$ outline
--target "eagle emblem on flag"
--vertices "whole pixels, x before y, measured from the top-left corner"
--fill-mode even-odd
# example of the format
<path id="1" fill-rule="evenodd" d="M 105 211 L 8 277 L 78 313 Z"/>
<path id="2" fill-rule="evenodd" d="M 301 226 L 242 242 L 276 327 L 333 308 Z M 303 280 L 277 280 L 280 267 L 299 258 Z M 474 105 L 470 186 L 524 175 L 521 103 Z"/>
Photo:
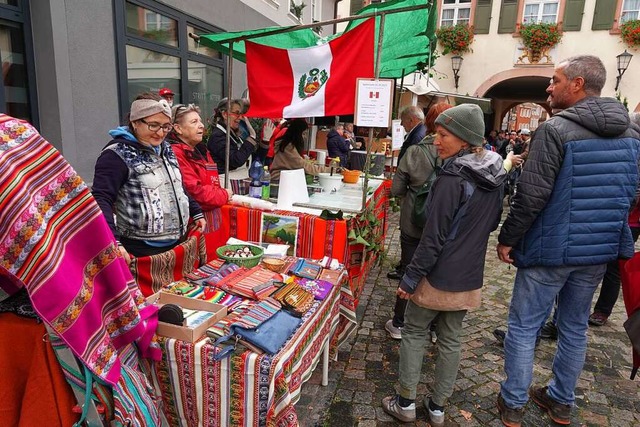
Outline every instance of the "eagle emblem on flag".
<path id="1" fill-rule="evenodd" d="M 328 75 L 325 69 L 321 70 L 317 68 L 313 68 L 306 73 L 302 74 L 299 81 L 298 88 L 298 94 L 299 98 L 303 100 L 312 96 L 316 94 L 321 87 L 326 83 L 328 79 Z"/>

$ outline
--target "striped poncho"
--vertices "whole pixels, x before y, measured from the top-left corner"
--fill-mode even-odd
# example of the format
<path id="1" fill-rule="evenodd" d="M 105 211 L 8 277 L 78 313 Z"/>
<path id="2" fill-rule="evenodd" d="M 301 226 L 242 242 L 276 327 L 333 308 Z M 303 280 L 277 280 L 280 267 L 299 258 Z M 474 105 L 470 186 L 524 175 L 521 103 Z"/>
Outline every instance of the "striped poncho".
<path id="1" fill-rule="evenodd" d="M 99 208 L 84 182 L 56 149 L 44 139 L 27 123 L 0 113 L 0 301 L 25 286 L 36 312 L 61 338 L 95 375 L 113 386 L 120 379 L 121 367 L 118 351 L 131 342 L 135 341 L 143 357 L 160 358 L 160 351 L 154 336 L 157 320 L 154 306 L 147 306 L 115 244 L 115 240 Z"/>

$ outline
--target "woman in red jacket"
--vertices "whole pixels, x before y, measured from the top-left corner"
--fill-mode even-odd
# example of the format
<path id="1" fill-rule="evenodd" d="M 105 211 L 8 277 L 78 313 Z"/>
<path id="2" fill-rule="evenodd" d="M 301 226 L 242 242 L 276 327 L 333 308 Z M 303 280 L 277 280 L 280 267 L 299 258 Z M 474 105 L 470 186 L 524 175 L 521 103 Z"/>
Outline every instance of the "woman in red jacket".
<path id="1" fill-rule="evenodd" d="M 210 259 L 215 256 L 215 250 L 225 243 L 221 227 L 221 212 L 220 207 L 227 203 L 233 194 L 231 190 L 222 188 L 220 184 L 217 167 L 203 142 L 204 128 L 199 108 L 193 104 L 180 104 L 172 107 L 172 119 L 174 128 L 167 137 L 178 160 L 183 180 L 183 186 L 192 198 L 200 204 L 207 220 L 207 226 L 205 230 L 208 258 Z"/>

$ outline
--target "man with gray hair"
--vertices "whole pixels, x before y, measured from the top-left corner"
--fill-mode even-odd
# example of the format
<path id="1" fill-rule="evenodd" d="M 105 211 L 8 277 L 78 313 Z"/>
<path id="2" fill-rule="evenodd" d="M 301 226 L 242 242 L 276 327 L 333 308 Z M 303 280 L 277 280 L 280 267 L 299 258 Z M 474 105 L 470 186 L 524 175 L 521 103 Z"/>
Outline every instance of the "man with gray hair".
<path id="1" fill-rule="evenodd" d="M 638 155 L 640 151 L 640 134 L 635 127 L 630 127 L 629 116 L 621 103 L 612 98 L 601 98 L 600 94 L 606 80 L 606 71 L 600 59 L 594 56 L 582 55 L 569 58 L 559 63 L 546 90 L 550 107 L 561 111 L 538 127 L 531 141 L 529 155 L 518 184 L 518 189 L 498 238 L 497 252 L 501 261 L 518 266 L 508 318 L 508 328 L 504 343 L 506 380 L 502 384 L 497 404 L 503 424 L 510 427 L 520 427 L 524 408 L 530 396 L 557 424 L 571 424 L 571 409 L 575 401 L 575 388 L 584 365 L 586 354 L 588 321 L 593 295 L 604 274 L 607 263 L 620 258 L 631 258 L 635 252 L 627 217 L 635 194 L 638 181 Z M 536 334 L 557 299 L 558 345 L 552 368 L 553 377 L 547 386 L 531 386 Z"/>
<path id="2" fill-rule="evenodd" d="M 400 160 L 404 155 L 409 147 L 422 141 L 426 134 L 426 128 L 424 124 L 424 120 L 425 118 L 423 110 L 417 106 L 408 106 L 403 109 L 400 114 L 401 124 L 407 133 L 406 135 L 398 157 L 398 165 Z"/>

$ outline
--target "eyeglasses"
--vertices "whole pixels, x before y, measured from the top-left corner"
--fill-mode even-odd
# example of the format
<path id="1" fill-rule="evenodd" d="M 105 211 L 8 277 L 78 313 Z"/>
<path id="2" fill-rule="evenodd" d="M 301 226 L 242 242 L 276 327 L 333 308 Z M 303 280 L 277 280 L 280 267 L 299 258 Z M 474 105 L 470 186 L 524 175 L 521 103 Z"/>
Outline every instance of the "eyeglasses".
<path id="1" fill-rule="evenodd" d="M 173 122 L 175 123 L 180 116 L 189 112 L 196 111 L 199 115 L 200 111 L 199 107 L 192 103 L 190 104 L 179 104 L 178 106 L 174 107 L 175 109 Z"/>
<path id="2" fill-rule="evenodd" d="M 152 132 L 156 132 L 162 129 L 162 131 L 166 133 L 171 131 L 173 129 L 173 125 L 169 123 L 162 125 L 158 123 L 151 123 L 147 122 L 143 119 L 140 119 L 141 122 L 147 125 L 148 129 Z"/>
<path id="3" fill-rule="evenodd" d="M 240 112 L 232 112 L 234 111 L 230 112 L 227 114 L 233 116 L 237 117 L 241 117 L 245 115 L 244 114 Z"/>

